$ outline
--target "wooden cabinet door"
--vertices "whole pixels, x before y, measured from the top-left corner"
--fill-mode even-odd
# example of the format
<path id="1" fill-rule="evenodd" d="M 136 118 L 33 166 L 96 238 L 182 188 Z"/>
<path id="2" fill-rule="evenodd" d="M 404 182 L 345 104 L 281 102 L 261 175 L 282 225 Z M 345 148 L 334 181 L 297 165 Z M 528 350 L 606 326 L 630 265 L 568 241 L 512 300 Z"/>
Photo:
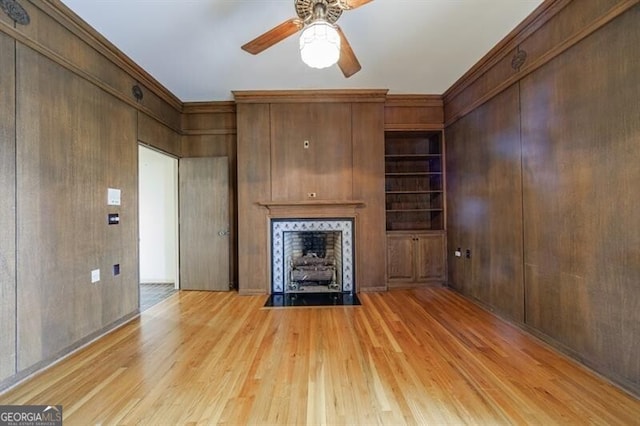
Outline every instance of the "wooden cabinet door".
<path id="1" fill-rule="evenodd" d="M 388 280 L 391 282 L 410 282 L 414 281 L 414 246 L 413 235 L 389 235 L 387 238 L 387 268 Z"/>
<path id="2" fill-rule="evenodd" d="M 445 247 L 443 234 L 423 234 L 416 236 L 415 242 L 415 254 L 416 260 L 415 264 L 416 280 L 421 282 L 430 281 L 444 281 L 446 277 L 445 264 Z"/>
<path id="3" fill-rule="evenodd" d="M 228 157 L 210 157 L 206 158 L 183 158 L 179 160 L 180 265 L 180 281 L 182 289 L 191 290 L 228 291 L 230 282 L 229 261 L 229 204 Z"/>

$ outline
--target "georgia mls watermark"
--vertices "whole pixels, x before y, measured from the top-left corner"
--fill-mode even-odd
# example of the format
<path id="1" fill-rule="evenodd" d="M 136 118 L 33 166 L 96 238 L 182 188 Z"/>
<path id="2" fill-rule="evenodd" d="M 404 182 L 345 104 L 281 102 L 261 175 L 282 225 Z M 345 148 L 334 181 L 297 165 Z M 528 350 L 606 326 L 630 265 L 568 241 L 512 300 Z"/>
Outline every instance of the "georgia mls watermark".
<path id="1" fill-rule="evenodd" d="M 0 426 L 62 426 L 62 405 L 53 406 L 39 405 L 0 405 Z"/>

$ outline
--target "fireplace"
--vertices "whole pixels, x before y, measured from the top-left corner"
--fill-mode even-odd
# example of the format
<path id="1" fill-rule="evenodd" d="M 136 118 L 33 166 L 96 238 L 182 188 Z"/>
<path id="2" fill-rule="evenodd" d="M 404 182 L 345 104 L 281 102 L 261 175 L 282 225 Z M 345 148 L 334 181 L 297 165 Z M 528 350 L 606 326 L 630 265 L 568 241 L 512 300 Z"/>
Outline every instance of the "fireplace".
<path id="1" fill-rule="evenodd" d="M 275 219 L 271 220 L 271 290 L 272 294 L 285 293 L 355 293 L 354 276 L 354 247 L 353 218 L 319 219 Z"/>

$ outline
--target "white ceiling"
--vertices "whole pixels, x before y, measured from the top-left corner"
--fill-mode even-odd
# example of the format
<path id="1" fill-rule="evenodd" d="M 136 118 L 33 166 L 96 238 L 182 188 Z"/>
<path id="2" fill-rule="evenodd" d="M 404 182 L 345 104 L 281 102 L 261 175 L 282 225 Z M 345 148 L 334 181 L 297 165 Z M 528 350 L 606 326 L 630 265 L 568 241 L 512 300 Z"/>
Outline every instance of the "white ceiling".
<path id="1" fill-rule="evenodd" d="M 298 36 L 294 35 L 256 56 L 243 52 L 240 46 L 280 23 L 295 16 L 294 0 L 62 0 L 65 4 L 149 73 L 182 101 L 212 101 L 232 99 L 231 90 L 306 89 L 387 89 L 394 94 L 442 94 L 460 77 L 539 5 L 543 0 L 376 0 L 355 10 L 345 11 L 338 22 L 346 35 L 362 66 L 362 71 L 345 80 L 337 65 L 321 71 L 309 68 L 299 58 Z"/>

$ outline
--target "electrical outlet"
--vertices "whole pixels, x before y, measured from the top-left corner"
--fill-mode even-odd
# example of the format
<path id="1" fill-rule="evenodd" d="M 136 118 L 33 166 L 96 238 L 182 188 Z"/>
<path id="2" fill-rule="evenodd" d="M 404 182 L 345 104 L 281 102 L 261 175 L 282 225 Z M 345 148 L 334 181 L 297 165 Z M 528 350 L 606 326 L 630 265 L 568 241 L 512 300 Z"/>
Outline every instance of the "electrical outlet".
<path id="1" fill-rule="evenodd" d="M 100 269 L 96 269 L 91 271 L 91 283 L 96 283 L 100 281 Z"/>

